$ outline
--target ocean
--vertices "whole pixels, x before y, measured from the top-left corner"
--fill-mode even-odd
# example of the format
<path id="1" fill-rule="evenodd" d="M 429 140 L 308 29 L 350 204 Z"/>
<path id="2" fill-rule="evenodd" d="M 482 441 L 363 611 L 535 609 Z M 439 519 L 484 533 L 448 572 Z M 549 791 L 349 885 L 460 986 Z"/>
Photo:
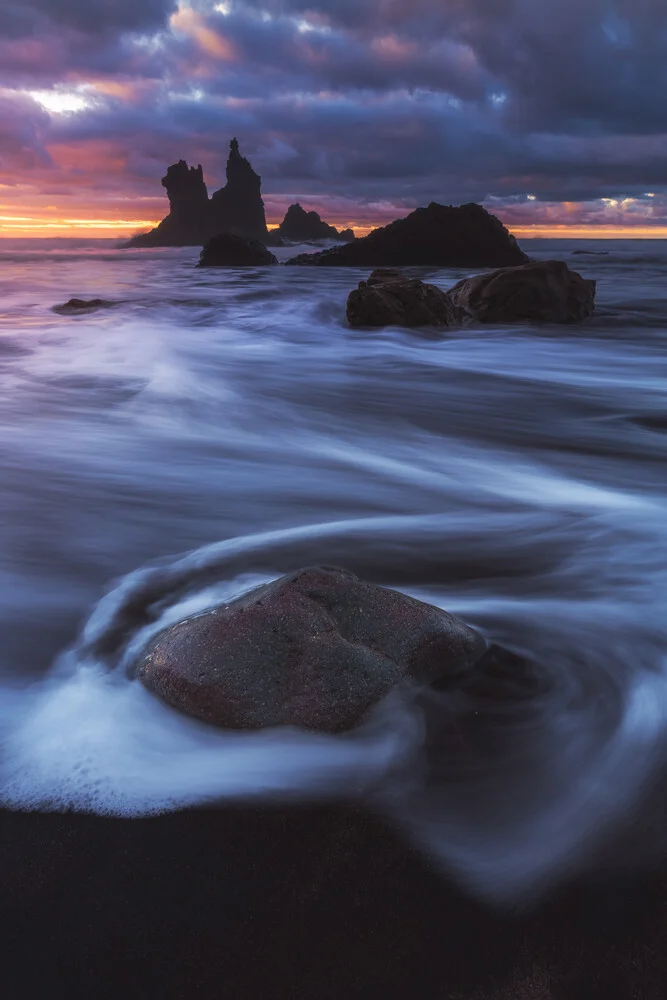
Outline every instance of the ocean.
<path id="1" fill-rule="evenodd" d="M 403 330 L 353 331 L 345 325 L 345 296 L 368 273 L 351 269 L 196 270 L 196 249 L 122 250 L 109 240 L 2 240 L 0 255 L 0 806 L 25 810 L 67 810 L 130 817 L 227 802 L 352 800 L 383 816 L 453 878 L 494 901 L 524 897 L 593 862 L 600 844 L 631 817 L 667 759 L 667 243 L 662 241 L 524 241 L 534 259 L 558 258 L 598 282 L 596 316 L 575 327 L 470 327 L 441 334 Z M 519 678 L 501 677 L 494 692 L 398 692 L 356 733 L 333 738 L 291 731 L 231 735 L 188 720 L 152 698 L 131 676 L 132 657 L 155 629 L 289 570 L 318 563 L 335 564 L 448 609 L 530 664 Z M 109 300 L 107 308 L 71 318 L 52 311 L 71 296 Z M 417 268 L 413 273 L 447 289 L 467 272 Z M 127 607 L 143 608 L 141 629 L 123 630 Z M 447 732 L 464 732 L 463 741 L 441 739 Z M 277 251 L 283 260 L 301 248 Z"/>

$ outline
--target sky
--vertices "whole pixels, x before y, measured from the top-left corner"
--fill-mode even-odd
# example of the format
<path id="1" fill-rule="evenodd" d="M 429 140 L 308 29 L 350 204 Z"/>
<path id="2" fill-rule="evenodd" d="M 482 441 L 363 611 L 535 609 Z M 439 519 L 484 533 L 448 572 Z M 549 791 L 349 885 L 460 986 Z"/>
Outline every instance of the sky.
<path id="1" fill-rule="evenodd" d="M 0 236 L 123 236 L 149 228 L 167 213 L 168 205 L 160 181 L 168 164 L 182 158 L 203 166 L 210 193 L 222 184 L 229 141 L 234 135 L 262 178 L 268 222 L 278 223 L 293 200 L 319 211 L 328 222 L 365 232 L 434 199 L 447 204 L 480 201 L 519 236 L 667 236 L 667 2 L 659 0 L 0 0 Z"/>

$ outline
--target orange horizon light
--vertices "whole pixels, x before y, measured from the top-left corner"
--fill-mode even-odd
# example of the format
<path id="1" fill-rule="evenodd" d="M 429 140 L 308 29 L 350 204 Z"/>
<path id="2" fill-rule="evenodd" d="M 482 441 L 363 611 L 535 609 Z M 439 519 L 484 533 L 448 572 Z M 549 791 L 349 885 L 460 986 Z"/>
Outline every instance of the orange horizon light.
<path id="1" fill-rule="evenodd" d="M 61 216 L 57 214 L 43 216 L 16 214 L 0 214 L 0 238 L 22 237 L 29 238 L 65 237 L 86 236 L 90 238 L 114 237 L 124 239 L 157 226 L 161 219 L 106 218 Z M 564 223 L 507 226 L 516 237 L 522 239 L 540 238 L 601 239 L 667 239 L 667 227 L 638 225 L 634 226 Z M 352 228 L 357 236 L 365 235 L 378 225 L 385 225 L 390 219 L 373 223 L 354 223 L 346 219 L 334 220 L 329 223 L 340 229 Z M 272 220 L 267 223 L 269 230 L 277 228 L 281 221 Z"/>

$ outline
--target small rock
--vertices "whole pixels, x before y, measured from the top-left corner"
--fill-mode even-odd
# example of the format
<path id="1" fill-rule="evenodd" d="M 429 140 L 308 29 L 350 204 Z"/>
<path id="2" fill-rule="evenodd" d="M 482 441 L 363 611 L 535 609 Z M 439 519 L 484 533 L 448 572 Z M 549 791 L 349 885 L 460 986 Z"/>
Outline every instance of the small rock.
<path id="1" fill-rule="evenodd" d="M 466 624 L 442 610 L 389 589 L 364 583 L 348 571 L 327 567 L 301 569 L 205 613 L 168 627 L 151 640 L 139 659 L 137 671 L 142 684 L 173 707 L 205 722 L 232 729 L 254 729 L 279 726 L 292 726 L 332 733 L 349 730 L 361 721 L 368 711 L 402 680 L 460 682 L 487 647 L 484 638 Z"/>
<path id="2" fill-rule="evenodd" d="M 460 314 L 447 294 L 435 286 L 416 279 L 409 279 L 396 270 L 382 268 L 374 270 L 367 281 L 361 281 L 357 289 L 351 292 L 347 301 L 347 319 L 351 327 L 381 327 L 392 325 L 414 328 L 423 327 L 450 327 L 460 323 Z"/>
<path id="3" fill-rule="evenodd" d="M 81 313 L 88 312 L 103 308 L 111 307 L 115 304 L 109 301 L 97 298 L 89 300 L 85 300 L 77 298 L 72 298 L 65 303 L 54 306 L 53 311 L 62 315 L 75 315 Z"/>
<path id="4" fill-rule="evenodd" d="M 278 263 L 277 258 L 259 241 L 227 233 L 222 233 L 209 240 L 201 251 L 199 267 L 244 267 L 274 265 Z"/>
<path id="5" fill-rule="evenodd" d="M 488 323 L 541 322 L 548 323 L 569 323 L 578 321 L 593 315 L 596 287 L 596 282 L 584 279 L 562 261 L 548 260 L 489 272 L 465 279 L 448 291 L 455 306 L 477 322 Z"/>

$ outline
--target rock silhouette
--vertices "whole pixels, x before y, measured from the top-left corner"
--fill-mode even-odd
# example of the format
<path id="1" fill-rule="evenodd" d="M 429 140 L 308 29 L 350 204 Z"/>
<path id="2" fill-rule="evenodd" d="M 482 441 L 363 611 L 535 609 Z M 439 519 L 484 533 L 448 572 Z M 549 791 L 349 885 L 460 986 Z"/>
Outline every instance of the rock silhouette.
<path id="1" fill-rule="evenodd" d="M 228 233 L 223 233 L 210 239 L 205 245 L 200 255 L 199 267 L 229 267 L 274 265 L 278 263 L 276 258 L 260 241 L 248 239 Z"/>
<path id="2" fill-rule="evenodd" d="M 425 683 L 437 680 L 457 684 L 486 650 L 486 640 L 466 624 L 442 610 L 389 589 L 361 582 L 354 574 L 330 566 L 298 570 L 212 610 L 170 626 L 151 640 L 138 661 L 138 676 L 145 686 L 172 706 L 207 723 L 234 729 L 251 729 L 287 725 L 333 733 L 349 730 L 360 722 L 373 705 L 406 677 Z"/>
<path id="3" fill-rule="evenodd" d="M 307 211 L 297 202 L 289 207 L 281 224 L 276 231 L 278 237 L 291 242 L 305 242 L 332 239 L 348 242 L 355 239 L 352 229 L 348 229 L 340 231 L 323 221 L 318 213 L 314 211 Z"/>
<path id="4" fill-rule="evenodd" d="M 227 184 L 209 198 L 201 166 L 189 167 L 184 159 L 169 167 L 162 183 L 168 193 L 170 213 L 153 231 L 135 236 L 127 245 L 133 247 L 181 246 L 201 246 L 214 236 L 224 232 L 243 237 L 266 242 L 269 237 L 261 193 L 261 178 L 253 169 L 249 161 L 240 154 L 238 141 L 235 137 L 231 142 L 226 170 Z"/>
<path id="5" fill-rule="evenodd" d="M 473 203 L 457 207 L 431 203 L 428 207 L 415 210 L 411 214 L 348 244 L 317 253 L 299 255 L 289 260 L 289 264 L 316 266 L 391 267 L 410 266 L 473 267 L 499 267 L 523 264 L 529 261 L 515 239 L 496 217 L 487 212 L 482 206 Z"/>
<path id="6" fill-rule="evenodd" d="M 520 322 L 571 323 L 593 315 L 596 289 L 596 281 L 584 279 L 562 261 L 548 260 L 490 272 L 465 279 L 448 291 L 453 304 L 475 321 L 485 323 Z"/>
<path id="7" fill-rule="evenodd" d="M 409 278 L 394 269 L 377 269 L 350 294 L 347 301 L 347 319 L 351 327 L 381 327 L 392 325 L 414 328 L 425 327 L 452 327 L 460 324 L 460 314 L 447 293 L 433 285 Z"/>

